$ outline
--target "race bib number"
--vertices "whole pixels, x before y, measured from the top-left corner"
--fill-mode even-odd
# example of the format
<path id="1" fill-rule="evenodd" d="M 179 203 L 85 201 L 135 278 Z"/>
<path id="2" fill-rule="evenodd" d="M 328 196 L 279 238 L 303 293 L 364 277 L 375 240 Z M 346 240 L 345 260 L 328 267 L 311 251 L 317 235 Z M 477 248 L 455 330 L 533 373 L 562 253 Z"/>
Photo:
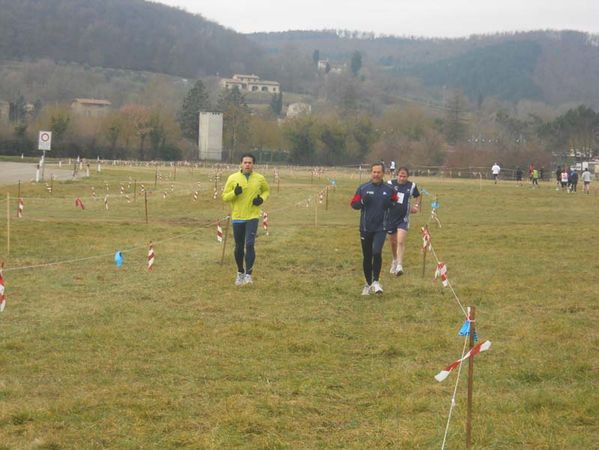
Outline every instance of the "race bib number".
<path id="1" fill-rule="evenodd" d="M 398 193 L 398 203 L 403 204 L 404 200 L 404 193 Z"/>

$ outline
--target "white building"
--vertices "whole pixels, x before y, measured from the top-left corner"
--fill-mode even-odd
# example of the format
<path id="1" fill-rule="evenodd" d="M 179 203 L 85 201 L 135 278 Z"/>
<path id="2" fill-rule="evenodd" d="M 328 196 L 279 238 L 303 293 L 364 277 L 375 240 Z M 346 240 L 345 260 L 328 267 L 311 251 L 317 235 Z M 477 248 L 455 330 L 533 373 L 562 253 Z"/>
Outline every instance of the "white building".
<path id="1" fill-rule="evenodd" d="M 275 81 L 261 80 L 257 75 L 248 75 L 236 74 L 231 78 L 225 78 L 220 80 L 221 87 L 228 89 L 231 89 L 236 86 L 243 92 L 260 92 L 274 94 L 280 92 L 280 83 Z"/>
<path id="2" fill-rule="evenodd" d="M 200 112 L 199 121 L 199 160 L 211 160 L 222 161 L 223 128 L 223 117 L 222 113 Z"/>

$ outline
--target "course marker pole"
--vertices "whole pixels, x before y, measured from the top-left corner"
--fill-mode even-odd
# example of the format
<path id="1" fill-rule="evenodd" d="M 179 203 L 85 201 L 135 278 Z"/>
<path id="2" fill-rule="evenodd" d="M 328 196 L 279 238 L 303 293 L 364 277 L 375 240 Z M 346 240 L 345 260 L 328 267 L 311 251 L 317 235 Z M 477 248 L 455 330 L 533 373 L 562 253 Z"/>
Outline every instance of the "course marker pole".
<path id="1" fill-rule="evenodd" d="M 10 195 L 7 191 L 7 208 L 6 212 L 7 222 L 7 257 L 10 253 Z"/>
<path id="2" fill-rule="evenodd" d="M 466 449 L 471 450 L 472 446 L 471 432 L 472 426 L 472 414 L 473 392 L 474 359 L 474 357 L 469 358 L 468 373 L 468 383 L 467 390 L 468 388 L 467 409 L 466 432 Z M 472 305 L 469 309 L 470 330 L 469 333 L 469 345 L 470 351 L 475 346 L 475 317 L 476 307 Z"/>
<path id="3" fill-rule="evenodd" d="M 220 264 L 222 266 L 224 262 L 225 251 L 228 237 L 230 221 L 231 221 L 231 217 L 227 215 L 226 230 L 225 228 L 223 247 L 222 245 L 222 250 Z"/>

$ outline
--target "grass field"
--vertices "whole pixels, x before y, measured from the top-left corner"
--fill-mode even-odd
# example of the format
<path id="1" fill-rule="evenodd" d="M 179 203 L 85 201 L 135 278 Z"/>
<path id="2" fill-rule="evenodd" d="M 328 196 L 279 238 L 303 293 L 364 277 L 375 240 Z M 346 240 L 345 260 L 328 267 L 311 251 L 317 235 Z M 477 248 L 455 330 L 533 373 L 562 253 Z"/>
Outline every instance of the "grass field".
<path id="1" fill-rule="evenodd" d="M 382 297 L 361 297 L 362 280 L 357 214 L 348 204 L 359 181 L 355 174 L 336 172 L 337 190 L 330 193 L 328 210 L 319 204 L 316 228 L 314 206 L 304 202 L 325 187 L 327 176 L 313 177 L 306 171 L 281 170 L 280 192 L 272 181 L 272 168 L 258 168 L 271 182 L 273 192 L 264 209 L 269 212 L 270 235 L 258 237 L 254 286 L 235 287 L 231 241 L 227 246 L 224 266 L 219 265 L 222 247 L 216 240 L 215 221 L 228 213 L 220 200 L 212 200 L 214 171 L 194 169 L 160 169 L 163 178 L 154 190 L 154 169 L 109 167 L 87 180 L 55 183 L 50 195 L 44 185 L 22 184 L 25 218 L 15 219 L 17 186 L 4 186 L 0 203 L 0 258 L 6 261 L 7 308 L 0 316 L 0 449 L 139 449 L 196 448 L 209 449 L 440 448 L 457 372 L 440 384 L 432 377 L 461 354 L 464 339 L 456 336 L 464 318 L 450 291 L 434 281 L 432 257 L 422 278 L 419 227 L 429 220 L 431 197 L 425 199 L 423 213 L 413 216 L 403 276 L 395 279 L 388 274 L 389 252 L 385 247 Z M 599 347 L 597 293 L 599 200 L 595 195 L 557 193 L 549 182 L 534 190 L 507 182 L 412 178 L 440 201 L 441 228 L 431 227 L 434 249 L 447 264 L 452 285 L 464 305 L 476 305 L 479 338 L 493 341 L 491 350 L 476 357 L 473 437 L 474 449 L 599 449 Z M 465 448 L 466 374 L 463 370 L 446 448 Z M 120 193 L 120 183 L 132 200 L 133 180 L 149 189 L 147 225 L 141 194 L 129 204 Z M 10 255 L 6 255 L 6 192 L 10 192 Z M 155 271 L 146 272 L 148 242 L 155 243 Z M 124 269 L 116 269 L 112 256 L 117 249 L 124 252 Z M 76 196 L 83 198 L 85 212 L 74 207 Z M 109 211 L 103 207 L 106 191 L 109 195 Z M 199 202 L 192 201 L 199 180 Z M 98 199 L 90 198 L 93 185 Z"/>

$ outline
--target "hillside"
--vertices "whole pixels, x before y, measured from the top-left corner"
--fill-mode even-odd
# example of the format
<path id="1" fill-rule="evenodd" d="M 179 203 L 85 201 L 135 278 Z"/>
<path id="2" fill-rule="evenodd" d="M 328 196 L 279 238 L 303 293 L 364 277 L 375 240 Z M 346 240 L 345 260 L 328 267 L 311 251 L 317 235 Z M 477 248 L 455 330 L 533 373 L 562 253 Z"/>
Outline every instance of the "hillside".
<path id="1" fill-rule="evenodd" d="M 585 103 L 592 106 L 599 106 L 599 91 L 595 88 L 599 75 L 599 37 L 573 31 L 541 31 L 473 36 L 461 39 L 437 39 L 398 37 L 379 37 L 366 33 L 329 31 L 297 31 L 270 33 L 256 33 L 247 35 L 272 57 L 283 54 L 292 49 L 311 55 L 314 50 L 319 50 L 320 56 L 336 63 L 348 62 L 353 51 L 361 51 L 365 65 L 374 70 L 383 70 L 397 77 L 415 77 L 431 88 L 455 87 L 461 89 L 474 101 L 480 97 L 496 96 L 502 100 L 515 101 L 521 99 L 539 100 L 555 105 L 566 103 Z"/>
<path id="2" fill-rule="evenodd" d="M 329 30 L 242 34 L 179 9 L 141 0 L 0 0 L 0 61 L 37 63 L 41 60 L 64 66 L 75 63 L 86 69 L 91 68 L 113 77 L 111 70 L 143 71 L 188 78 L 227 76 L 237 73 L 255 73 L 263 78 L 280 81 L 283 90 L 326 100 L 342 97 L 344 92 L 335 93 L 335 86 L 345 86 L 341 80 L 328 81 L 315 68 L 312 56 L 315 50 L 336 65 L 348 64 L 355 50 L 361 52 L 363 86 L 355 87 L 370 103 L 368 109 L 376 112 L 378 104 L 393 104 L 397 98 L 414 96 L 424 101 L 443 101 L 445 89 L 459 88 L 475 103 L 490 97 L 513 103 L 526 99 L 558 106 L 584 103 L 595 108 L 599 107 L 599 91 L 595 88 L 599 75 L 599 37 L 572 31 L 541 31 L 472 36 L 468 38 L 452 39 L 378 36 L 368 33 Z M 84 94 L 74 88 L 58 89 L 42 94 L 35 94 L 24 78 L 21 82 L 0 80 L 0 93 L 21 91 L 33 99 L 38 98 L 47 102 Z M 102 89 L 96 95 L 120 97 L 112 88 Z"/>
<path id="3" fill-rule="evenodd" d="M 242 35 L 209 21 L 198 15 L 193 15 L 178 9 L 140 0 L 18 0 L 0 0 L 0 60 L 47 59 L 113 68 L 148 71 L 188 77 L 194 77 L 219 73 L 228 74 L 233 71 L 254 72 L 259 69 L 262 53 L 258 46 Z"/>

